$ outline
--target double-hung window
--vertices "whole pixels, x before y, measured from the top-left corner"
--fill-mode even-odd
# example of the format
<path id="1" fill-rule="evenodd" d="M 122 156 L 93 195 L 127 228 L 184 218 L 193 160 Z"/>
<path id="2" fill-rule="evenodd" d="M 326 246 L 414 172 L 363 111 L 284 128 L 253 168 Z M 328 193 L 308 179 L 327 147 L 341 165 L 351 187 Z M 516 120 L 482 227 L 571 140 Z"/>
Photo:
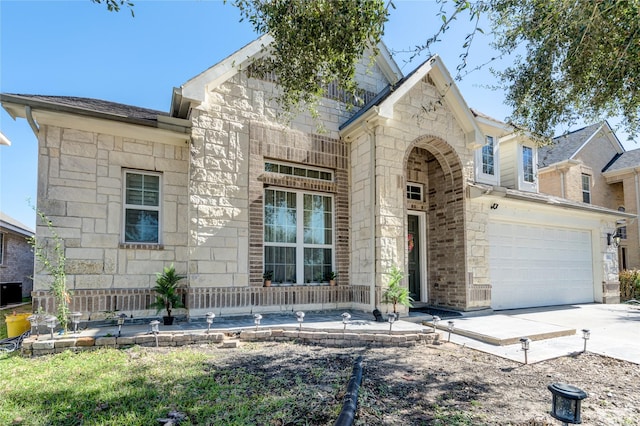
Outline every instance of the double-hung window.
<path id="1" fill-rule="evenodd" d="M 485 183 L 493 185 L 497 185 L 499 180 L 498 177 L 499 172 L 498 167 L 498 148 L 496 140 L 493 136 L 485 135 L 485 145 L 475 151 L 475 171 L 477 182 Z"/>
<path id="2" fill-rule="evenodd" d="M 523 174 L 523 178 L 524 182 L 531 183 L 535 182 L 534 167 L 534 161 L 533 148 L 528 146 L 522 146 L 522 158 Z"/>
<path id="3" fill-rule="evenodd" d="M 582 174 L 581 176 L 582 192 L 582 201 L 585 203 L 591 203 L 591 176 L 587 174 Z"/>
<path id="4" fill-rule="evenodd" d="M 156 173 L 132 171 L 124 171 L 124 190 L 123 235 L 125 243 L 134 243 L 157 244 L 161 243 L 160 234 L 161 212 L 161 175 Z"/>
<path id="5" fill-rule="evenodd" d="M 324 281 L 326 276 L 332 271 L 334 248 L 333 197 L 329 195 L 281 189 L 266 189 L 264 196 L 264 271 L 273 271 L 273 282 L 278 283 L 315 283 Z"/>

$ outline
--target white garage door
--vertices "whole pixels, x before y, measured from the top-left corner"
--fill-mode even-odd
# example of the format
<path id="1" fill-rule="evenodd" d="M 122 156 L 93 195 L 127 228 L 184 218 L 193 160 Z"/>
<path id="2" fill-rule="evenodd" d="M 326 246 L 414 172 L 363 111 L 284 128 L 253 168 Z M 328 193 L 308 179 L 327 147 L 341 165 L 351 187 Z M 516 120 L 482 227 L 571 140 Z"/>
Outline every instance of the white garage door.
<path id="1" fill-rule="evenodd" d="M 530 225 L 526 225 L 496 222 L 489 224 L 490 256 L 490 270 L 492 289 L 492 308 L 496 310 L 580 303 L 589 303 L 594 301 L 594 291 L 591 243 L 591 233 L 586 230 L 576 230 Z"/>

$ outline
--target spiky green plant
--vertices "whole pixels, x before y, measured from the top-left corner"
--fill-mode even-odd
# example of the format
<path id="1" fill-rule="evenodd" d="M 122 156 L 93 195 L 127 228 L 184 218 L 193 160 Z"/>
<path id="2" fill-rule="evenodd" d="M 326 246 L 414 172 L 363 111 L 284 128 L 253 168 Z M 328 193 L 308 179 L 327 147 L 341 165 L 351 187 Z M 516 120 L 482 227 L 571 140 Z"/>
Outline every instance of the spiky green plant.
<path id="1" fill-rule="evenodd" d="M 157 273 L 156 285 L 153 289 L 156 293 L 156 301 L 149 306 L 156 309 L 158 313 L 163 309 L 165 309 L 168 317 L 171 317 L 171 312 L 173 308 L 178 308 L 183 307 L 181 297 L 178 292 L 178 282 L 186 277 L 178 274 L 177 275 L 174 265 L 172 264 L 169 266 L 164 268 L 162 273 Z"/>
<path id="2" fill-rule="evenodd" d="M 404 275 L 398 267 L 394 265 L 388 273 L 390 277 L 387 289 L 383 292 L 382 299 L 383 303 L 393 304 L 393 312 L 397 314 L 397 305 L 400 305 L 408 307 L 412 307 L 412 302 L 415 300 L 410 296 L 408 288 L 404 287 L 400 284 L 404 277 Z"/>

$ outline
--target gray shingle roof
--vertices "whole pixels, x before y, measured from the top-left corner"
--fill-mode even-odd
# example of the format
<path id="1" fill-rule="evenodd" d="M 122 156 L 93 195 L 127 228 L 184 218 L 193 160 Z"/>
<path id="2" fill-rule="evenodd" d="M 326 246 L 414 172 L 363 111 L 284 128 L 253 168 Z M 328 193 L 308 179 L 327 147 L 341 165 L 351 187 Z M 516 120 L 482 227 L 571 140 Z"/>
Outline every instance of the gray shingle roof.
<path id="1" fill-rule="evenodd" d="M 17 232 L 26 236 L 34 236 L 34 231 L 26 225 L 11 217 L 4 213 L 5 212 L 0 211 L 0 226 L 5 228 L 10 229 L 15 232 Z"/>
<path id="2" fill-rule="evenodd" d="M 603 172 L 616 171 L 625 169 L 630 168 L 634 168 L 640 166 L 640 149 L 634 149 L 636 150 L 626 151 L 619 156 L 615 161 L 606 168 Z"/>
<path id="3" fill-rule="evenodd" d="M 549 145 L 543 146 L 538 149 L 538 166 L 541 168 L 570 159 L 590 136 L 594 134 L 600 127 L 604 123 L 597 123 L 561 136 L 555 137 Z"/>
<path id="4" fill-rule="evenodd" d="M 36 102 L 55 107 L 59 107 L 72 109 L 76 112 L 81 111 L 85 111 L 88 113 L 94 113 L 105 114 L 138 121 L 157 122 L 157 115 L 169 116 L 168 112 L 161 111 L 118 103 L 98 99 L 67 96 L 54 96 L 21 94 L 2 94 L 2 100 L 10 100 L 6 98 L 13 98 L 26 104 Z"/>

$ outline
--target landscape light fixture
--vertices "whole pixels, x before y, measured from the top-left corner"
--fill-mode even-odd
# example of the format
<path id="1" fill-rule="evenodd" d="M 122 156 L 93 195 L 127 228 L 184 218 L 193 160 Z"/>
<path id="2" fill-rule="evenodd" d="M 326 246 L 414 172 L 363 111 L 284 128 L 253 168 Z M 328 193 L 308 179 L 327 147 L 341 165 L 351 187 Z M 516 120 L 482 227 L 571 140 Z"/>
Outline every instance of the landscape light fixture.
<path id="1" fill-rule="evenodd" d="M 77 334 L 78 332 L 78 327 L 80 320 L 80 318 L 82 314 L 79 312 L 73 312 L 71 313 L 70 314 L 71 322 L 72 322 L 74 330 L 74 334 Z"/>
<path id="2" fill-rule="evenodd" d="M 448 322 L 448 342 L 450 342 L 451 336 L 451 334 L 454 328 L 454 321 L 450 320 Z"/>
<path id="3" fill-rule="evenodd" d="M 396 313 L 390 313 L 388 314 L 389 330 L 389 334 L 393 333 L 392 332 L 392 328 L 393 324 L 397 318 Z"/>
<path id="4" fill-rule="evenodd" d="M 215 317 L 215 313 L 211 312 L 210 312 L 206 313 L 207 330 L 207 334 L 209 334 L 211 326 L 213 322 Z"/>
<path id="5" fill-rule="evenodd" d="M 552 417 L 563 422 L 563 425 L 574 424 L 581 424 L 581 401 L 588 396 L 586 392 L 572 385 L 561 383 L 553 383 L 547 386 L 552 395 L 552 409 L 550 413 Z"/>
<path id="6" fill-rule="evenodd" d="M 351 315 L 348 313 L 346 312 L 342 314 L 343 330 L 343 332 L 346 331 L 346 327 L 349 321 L 350 321 Z"/>
<path id="7" fill-rule="evenodd" d="M 159 345 L 158 341 L 159 325 L 160 322 L 158 320 L 154 320 L 150 322 L 151 333 L 154 334 L 156 343 L 156 347 L 160 346 Z"/>
<path id="8" fill-rule="evenodd" d="M 303 311 L 298 311 L 295 313 L 296 317 L 296 318 L 299 324 L 299 328 L 301 331 L 302 327 L 302 324 L 304 320 L 305 314 Z"/>
<path id="9" fill-rule="evenodd" d="M 583 333 L 584 345 L 583 352 L 586 352 L 587 346 L 587 340 L 589 340 L 590 336 L 590 330 L 588 329 L 583 329 L 582 332 Z"/>
<path id="10" fill-rule="evenodd" d="M 118 337 L 122 336 L 121 335 L 121 330 L 127 317 L 128 316 L 124 313 L 120 313 L 117 318 L 118 332 Z"/>
<path id="11" fill-rule="evenodd" d="M 254 322 L 256 326 L 256 331 L 257 331 L 260 324 L 262 318 L 263 318 L 261 314 L 254 314 Z"/>
<path id="12" fill-rule="evenodd" d="M 34 340 L 38 340 L 39 336 L 39 326 L 41 322 L 42 316 L 39 314 L 33 314 L 27 318 L 31 325 L 32 330 L 35 326 L 36 334 L 36 339 Z"/>
<path id="13" fill-rule="evenodd" d="M 525 360 L 525 364 L 528 364 L 528 351 L 530 348 L 530 344 L 531 340 L 527 337 L 524 337 L 520 339 L 521 346 L 524 353 Z"/>
<path id="14" fill-rule="evenodd" d="M 50 330 L 51 336 L 52 341 L 54 337 L 53 335 L 53 332 L 56 326 L 57 321 L 55 316 L 48 316 L 45 321 L 47 326 Z"/>
<path id="15" fill-rule="evenodd" d="M 438 323 L 442 319 L 438 316 L 433 316 L 432 321 L 434 334 L 436 332 Z"/>
<path id="16" fill-rule="evenodd" d="M 620 244 L 622 239 L 622 234 L 620 230 L 620 228 L 617 228 L 615 232 L 616 233 L 607 233 L 607 245 L 612 246 L 615 248 L 619 247 Z"/>

